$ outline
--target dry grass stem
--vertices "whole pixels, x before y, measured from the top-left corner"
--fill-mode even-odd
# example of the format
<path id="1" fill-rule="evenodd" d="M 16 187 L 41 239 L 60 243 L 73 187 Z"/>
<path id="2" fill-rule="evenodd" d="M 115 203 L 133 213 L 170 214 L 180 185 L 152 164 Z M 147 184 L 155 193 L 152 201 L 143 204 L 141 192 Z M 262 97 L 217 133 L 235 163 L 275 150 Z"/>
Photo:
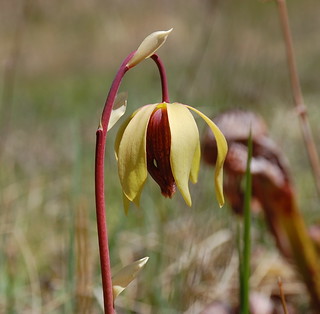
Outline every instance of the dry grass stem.
<path id="1" fill-rule="evenodd" d="M 18 245 L 19 249 L 22 254 L 26 267 L 29 279 L 30 285 L 30 289 L 32 304 L 32 313 L 37 314 L 41 314 L 43 309 L 42 308 L 42 303 L 41 288 L 39 275 L 37 269 L 37 265 L 36 261 L 25 237 L 19 228 L 15 228 L 13 235 Z"/>
<path id="2" fill-rule="evenodd" d="M 283 305 L 284 314 L 288 314 L 288 311 L 286 302 L 284 293 L 283 288 L 282 280 L 280 276 L 278 279 L 278 283 L 279 289 L 281 299 L 282 307 Z"/>
<path id="3" fill-rule="evenodd" d="M 292 41 L 292 37 L 289 24 L 289 20 L 286 2 L 286 0 L 276 0 L 278 5 L 279 14 L 284 38 L 288 67 L 294 102 L 300 121 L 301 128 L 305 145 L 308 153 L 310 164 L 312 168 L 316 186 L 317 192 L 320 197 L 320 165 L 318 153 L 312 133 L 308 117 L 306 104 L 305 105 L 301 89 L 301 86 L 296 65 L 293 45 Z"/>
<path id="4" fill-rule="evenodd" d="M 86 206 L 85 202 L 79 203 L 76 210 L 76 278 L 76 286 L 75 290 L 76 304 L 76 312 L 80 314 L 88 314 L 92 313 L 92 303 L 93 299 L 92 284 L 92 263 L 93 261 L 91 257 L 92 255 L 90 248 L 89 241 L 89 223 L 87 211 L 88 207 Z"/>

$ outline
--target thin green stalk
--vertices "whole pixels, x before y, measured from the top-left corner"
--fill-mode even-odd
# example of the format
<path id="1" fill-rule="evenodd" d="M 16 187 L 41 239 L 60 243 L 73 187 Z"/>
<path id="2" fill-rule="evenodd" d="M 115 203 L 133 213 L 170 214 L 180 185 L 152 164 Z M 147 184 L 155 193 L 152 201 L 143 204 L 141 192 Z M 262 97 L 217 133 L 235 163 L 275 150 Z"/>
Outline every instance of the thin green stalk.
<path id="1" fill-rule="evenodd" d="M 74 212 L 74 208 L 72 207 L 69 211 L 69 217 L 70 221 L 69 222 L 68 247 L 67 273 L 66 276 L 66 288 L 68 296 L 69 297 L 65 305 L 65 313 L 69 313 L 73 312 L 74 306 L 74 282 L 75 278 L 74 276 L 75 254 L 74 250 L 75 244 L 75 228 L 74 223 L 75 217 Z"/>
<path id="2" fill-rule="evenodd" d="M 243 281 L 243 266 L 242 249 L 242 243 L 241 239 L 242 229 L 242 221 L 238 220 L 240 221 L 237 221 L 237 233 L 236 231 L 237 236 L 236 241 L 239 259 L 239 300 L 240 304 L 242 303 L 241 300 L 243 300 L 243 289 L 242 285 Z"/>
<path id="3" fill-rule="evenodd" d="M 245 187 L 244 210 L 244 219 L 243 242 L 243 248 L 241 265 L 240 282 L 240 314 L 249 314 L 249 297 L 250 289 L 249 285 L 250 273 L 250 265 L 251 243 L 251 233 L 250 235 L 251 227 L 251 206 L 252 180 L 250 168 L 251 161 L 252 155 L 252 137 L 250 132 L 248 143 L 248 151 L 247 164 L 245 178 Z"/>

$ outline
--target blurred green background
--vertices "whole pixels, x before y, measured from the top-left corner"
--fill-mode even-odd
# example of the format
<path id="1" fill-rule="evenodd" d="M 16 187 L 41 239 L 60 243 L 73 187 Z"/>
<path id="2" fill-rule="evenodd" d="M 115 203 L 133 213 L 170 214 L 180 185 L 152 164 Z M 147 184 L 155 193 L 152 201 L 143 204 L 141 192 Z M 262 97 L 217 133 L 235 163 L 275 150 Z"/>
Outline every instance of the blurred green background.
<path id="1" fill-rule="evenodd" d="M 192 105 L 210 116 L 231 108 L 249 109 L 261 114 L 268 123 L 271 135 L 287 154 L 300 203 L 308 224 L 316 222 L 319 217 L 319 205 L 291 95 L 283 41 L 275 2 L 228 0 L 176 1 L 30 0 L 0 0 L 0 7 L 0 232 L 0 313 L 73 313 L 78 303 L 90 313 L 100 313 L 100 276 L 95 218 L 93 173 L 94 165 L 95 133 L 107 93 L 118 67 L 124 58 L 137 47 L 144 37 L 155 30 L 174 29 L 159 53 L 167 68 L 171 100 Z M 111 259 L 114 270 L 144 256 L 151 256 L 144 270 L 117 302 L 119 313 L 197 313 L 211 301 L 226 300 L 236 304 L 238 287 L 235 236 L 237 220 L 227 205 L 219 209 L 213 192 L 213 168 L 202 166 L 198 184 L 191 187 L 193 207 L 187 208 L 178 192 L 172 200 L 163 199 L 155 183 L 149 179 L 142 195 L 141 209 L 132 207 L 127 218 L 122 209 L 122 197 L 113 150 L 117 124 L 108 137 L 106 160 L 106 190 Z M 319 55 L 320 3 L 314 0 L 290 0 L 288 6 L 299 74 L 316 142 L 320 142 L 318 101 L 320 96 Z M 303 286 L 277 252 L 261 217 L 255 217 L 253 225 L 254 240 L 252 288 L 270 295 L 277 287 L 277 275 L 287 279 L 293 302 L 302 306 L 308 302 Z M 129 92 L 127 115 L 142 105 L 161 101 L 159 76 L 153 62 L 148 59 L 126 75 L 120 90 Z M 199 120 L 199 130 L 205 127 Z"/>

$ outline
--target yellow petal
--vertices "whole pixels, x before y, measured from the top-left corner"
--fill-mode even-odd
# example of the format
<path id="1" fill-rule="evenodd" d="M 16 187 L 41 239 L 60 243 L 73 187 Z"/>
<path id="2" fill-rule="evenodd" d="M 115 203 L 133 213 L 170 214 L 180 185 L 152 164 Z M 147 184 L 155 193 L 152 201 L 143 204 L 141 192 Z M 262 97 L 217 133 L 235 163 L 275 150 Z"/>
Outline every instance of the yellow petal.
<path id="1" fill-rule="evenodd" d="M 146 264 L 149 258 L 150 257 L 145 257 L 133 263 L 126 266 L 120 270 L 117 274 L 112 277 L 113 295 L 113 300 L 135 279 L 140 271 Z"/>
<path id="2" fill-rule="evenodd" d="M 123 192 L 123 205 L 125 213 L 125 215 L 128 215 L 130 203 L 130 201 Z"/>
<path id="3" fill-rule="evenodd" d="M 170 30 L 166 31 L 158 31 L 151 34 L 146 37 L 142 42 L 138 48 L 134 55 L 128 63 L 127 65 L 129 68 L 133 67 L 139 63 L 143 60 L 149 57 L 155 53 L 164 43 L 172 30 L 171 28 Z"/>
<path id="4" fill-rule="evenodd" d="M 120 127 L 117 133 L 114 146 L 115 156 L 118 161 L 119 149 L 120 143 L 122 139 L 123 135 L 124 132 L 127 126 L 131 120 L 137 112 L 138 110 L 134 112 L 130 117 L 126 119 Z"/>
<path id="5" fill-rule="evenodd" d="M 217 144 L 217 151 L 218 151 L 215 170 L 215 188 L 216 194 L 220 207 L 222 207 L 224 203 L 223 186 L 223 166 L 224 162 L 228 149 L 226 140 L 224 136 L 218 127 L 205 115 L 196 109 L 190 106 L 186 106 L 191 110 L 192 110 L 198 114 L 208 125 L 212 131 L 215 137 Z"/>
<path id="6" fill-rule="evenodd" d="M 129 93 L 123 92 L 117 95 L 112 109 L 110 118 L 108 126 L 108 131 L 113 127 L 118 120 L 122 117 L 126 110 L 128 94 Z"/>
<path id="7" fill-rule="evenodd" d="M 200 166 L 201 150 L 200 146 L 200 142 L 199 140 L 193 159 L 192 166 L 190 175 L 190 179 L 193 184 L 197 183 L 197 180 Z"/>
<path id="8" fill-rule="evenodd" d="M 199 145 L 199 134 L 197 126 L 192 115 L 186 106 L 178 103 L 174 103 L 170 104 L 167 104 L 167 109 L 170 128 L 171 136 L 171 145 L 170 160 L 172 171 L 176 184 L 182 195 L 187 205 L 191 206 L 191 199 L 189 191 L 188 183 L 190 176 L 194 179 L 196 166 L 193 165 L 198 162 L 194 162 L 196 152 L 198 156 L 197 150 Z M 194 168 L 193 172 L 190 170 Z"/>
<path id="9" fill-rule="evenodd" d="M 119 129 L 119 139 L 117 135 L 115 147 L 116 154 L 118 157 L 118 168 L 119 176 L 123 191 L 127 198 L 131 201 L 135 200 L 141 191 L 147 177 L 146 150 L 146 132 L 148 123 L 151 115 L 157 104 L 142 107 L 127 121 L 125 122 L 124 126 Z"/>
<path id="10" fill-rule="evenodd" d="M 130 201 L 124 193 L 123 194 L 123 204 L 124 210 L 126 215 L 128 215 L 130 205 Z M 140 205 L 140 198 L 143 187 L 143 184 L 138 194 L 137 195 L 132 201 L 135 205 L 139 207 Z"/>

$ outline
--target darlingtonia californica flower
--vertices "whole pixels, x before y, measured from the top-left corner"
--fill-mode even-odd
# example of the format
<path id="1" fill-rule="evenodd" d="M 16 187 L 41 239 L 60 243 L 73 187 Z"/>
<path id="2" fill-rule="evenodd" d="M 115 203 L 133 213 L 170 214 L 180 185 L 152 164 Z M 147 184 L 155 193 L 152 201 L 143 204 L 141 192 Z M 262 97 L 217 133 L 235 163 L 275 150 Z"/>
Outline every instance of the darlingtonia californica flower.
<path id="1" fill-rule="evenodd" d="M 118 169 L 121 185 L 126 199 L 139 205 L 140 196 L 147 177 L 148 172 L 159 185 L 162 193 L 166 197 L 172 197 L 177 187 L 188 206 L 192 205 L 189 189 L 189 178 L 192 183 L 197 183 L 201 154 L 198 127 L 190 110 L 198 114 L 208 125 L 212 131 L 218 144 L 218 151 L 215 172 L 215 186 L 216 194 L 220 207 L 224 202 L 222 183 L 222 168 L 227 151 L 227 146 L 225 138 L 216 125 L 205 115 L 193 107 L 178 103 L 163 103 L 145 105 L 132 114 L 119 129 L 115 144 L 115 151 L 118 163 Z"/>

